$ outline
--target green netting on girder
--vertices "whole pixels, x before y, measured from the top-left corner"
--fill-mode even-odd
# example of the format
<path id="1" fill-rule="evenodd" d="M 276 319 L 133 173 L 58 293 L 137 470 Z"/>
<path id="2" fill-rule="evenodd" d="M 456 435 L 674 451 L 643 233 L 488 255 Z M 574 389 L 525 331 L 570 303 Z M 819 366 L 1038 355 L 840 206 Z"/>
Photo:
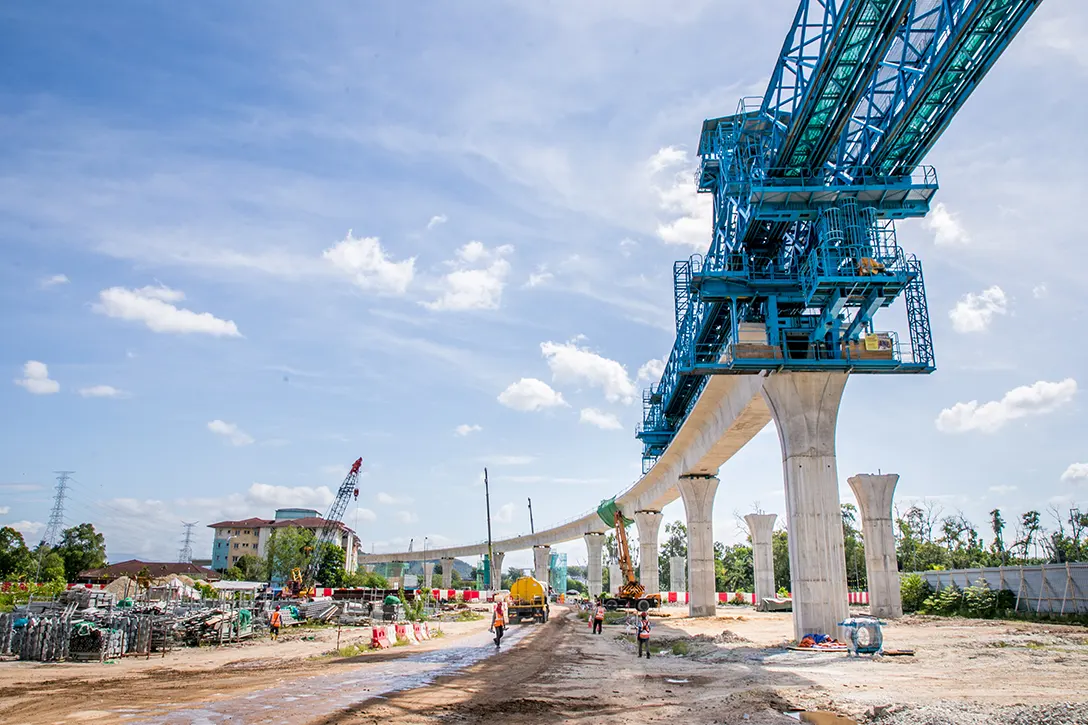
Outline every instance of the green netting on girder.
<path id="1" fill-rule="evenodd" d="M 615 502 L 615 497 L 602 501 L 598 507 L 597 512 L 599 516 L 606 525 L 611 528 L 615 525 L 615 516 L 618 511 L 620 513 L 625 526 L 634 522 L 633 520 L 622 516 L 622 511 Z"/>

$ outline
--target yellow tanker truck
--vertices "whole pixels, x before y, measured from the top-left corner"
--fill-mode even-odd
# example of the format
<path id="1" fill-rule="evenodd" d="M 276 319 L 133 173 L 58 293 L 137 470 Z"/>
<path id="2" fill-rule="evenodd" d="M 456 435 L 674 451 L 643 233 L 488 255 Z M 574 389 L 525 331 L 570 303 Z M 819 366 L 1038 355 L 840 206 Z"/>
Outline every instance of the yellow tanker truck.
<path id="1" fill-rule="evenodd" d="M 509 598 L 508 613 L 511 622 L 523 622 L 527 620 L 542 623 L 547 621 L 549 615 L 548 592 L 548 585 L 532 577 L 525 576 L 518 579 L 511 585 Z"/>

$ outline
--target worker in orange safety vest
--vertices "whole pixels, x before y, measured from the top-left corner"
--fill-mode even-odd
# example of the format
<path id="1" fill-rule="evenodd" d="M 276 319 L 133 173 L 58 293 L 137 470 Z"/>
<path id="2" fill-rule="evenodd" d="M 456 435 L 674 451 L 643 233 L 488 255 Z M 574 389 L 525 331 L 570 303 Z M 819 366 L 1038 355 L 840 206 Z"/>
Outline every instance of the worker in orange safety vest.
<path id="1" fill-rule="evenodd" d="M 638 644 L 638 657 L 642 658 L 644 646 L 646 659 L 650 657 L 649 639 L 650 637 L 650 623 L 646 612 L 641 612 L 636 628 Z"/>
<path id="2" fill-rule="evenodd" d="M 505 619 L 502 601 L 497 601 L 493 612 L 492 621 L 489 630 L 495 634 L 495 644 L 498 649 L 501 645 L 501 641 L 504 631 Z"/>
<path id="3" fill-rule="evenodd" d="M 593 634 L 601 634 L 603 631 L 603 624 L 605 616 L 605 608 L 599 599 L 593 615 Z"/>
<path id="4" fill-rule="evenodd" d="M 270 616 L 270 625 L 271 639 L 274 641 L 278 639 L 278 635 L 282 624 L 282 616 L 280 612 L 280 606 L 276 605 L 275 609 Z"/>

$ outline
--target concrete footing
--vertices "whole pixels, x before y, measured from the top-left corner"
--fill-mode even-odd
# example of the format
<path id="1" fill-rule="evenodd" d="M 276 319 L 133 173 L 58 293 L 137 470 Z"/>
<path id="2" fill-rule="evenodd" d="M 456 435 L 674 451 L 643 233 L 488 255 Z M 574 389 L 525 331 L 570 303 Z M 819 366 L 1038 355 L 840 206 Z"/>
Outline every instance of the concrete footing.
<path id="1" fill-rule="evenodd" d="M 429 590 L 433 589 L 433 573 L 435 565 L 435 562 L 431 561 L 422 561 L 423 577 L 424 581 L 423 586 L 424 589 Z"/>
<path id="2" fill-rule="evenodd" d="M 452 558 L 443 558 L 440 560 L 442 571 L 441 576 L 442 588 L 449 590 L 452 586 L 452 576 L 455 560 Z"/>
<path id="3" fill-rule="evenodd" d="M 892 505 L 894 490 L 899 478 L 898 474 L 860 474 L 847 479 L 859 505 L 862 520 L 870 610 L 873 616 L 888 618 L 901 617 L 903 613 L 899 575 L 895 544 Z"/>
<path id="4" fill-rule="evenodd" d="M 502 589 L 502 566 L 505 554 L 506 553 L 495 551 L 491 563 L 491 585 L 490 589 L 493 591 L 498 591 Z"/>
<path id="5" fill-rule="evenodd" d="M 635 512 L 634 516 L 639 536 L 639 551 L 640 559 L 639 574 L 640 582 L 647 594 L 660 592 L 658 550 L 660 529 L 663 516 L 660 511 L 644 510 Z"/>
<path id="6" fill-rule="evenodd" d="M 534 578 L 547 584 L 549 581 L 549 569 L 550 563 L 551 547 L 546 545 L 534 546 L 533 550 L 534 564 Z"/>
<path id="7" fill-rule="evenodd" d="M 688 538 L 689 617 L 715 616 L 717 603 L 715 580 L 712 515 L 714 498 L 719 482 L 718 478 L 711 476 L 681 476 L 678 485 L 685 508 Z"/>
<path id="8" fill-rule="evenodd" d="M 591 532 L 584 535 L 587 551 L 587 582 L 590 598 L 597 598 L 602 592 L 602 554 L 604 538 L 604 533 Z"/>
<path id="9" fill-rule="evenodd" d="M 757 610 L 764 611 L 763 599 L 775 597 L 777 591 L 775 580 L 772 538 L 776 514 L 757 514 L 753 513 L 744 517 L 751 536 L 753 552 L 754 584 Z"/>
<path id="10" fill-rule="evenodd" d="M 684 557 L 669 557 L 670 564 L 669 591 L 678 592 L 687 592 L 687 559 Z"/>
<path id="11" fill-rule="evenodd" d="M 838 625 L 848 614 L 848 604 L 844 547 L 835 450 L 837 416 L 848 373 L 774 373 L 766 378 L 762 392 L 778 429 L 783 459 L 795 638 L 799 640 L 807 633 L 823 633 L 840 638 L 844 636 Z"/>

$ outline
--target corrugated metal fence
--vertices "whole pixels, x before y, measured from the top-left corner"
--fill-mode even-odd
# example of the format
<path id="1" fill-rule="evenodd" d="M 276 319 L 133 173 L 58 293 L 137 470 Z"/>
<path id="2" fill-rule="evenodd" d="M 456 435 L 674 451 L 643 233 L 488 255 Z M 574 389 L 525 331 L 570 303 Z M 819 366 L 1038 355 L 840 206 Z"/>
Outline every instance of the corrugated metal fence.
<path id="1" fill-rule="evenodd" d="M 994 567 L 973 569 L 917 572 L 936 590 L 954 585 L 961 589 L 975 585 L 981 578 L 993 590 L 1006 589 L 1016 594 L 1016 611 L 1027 611 L 1047 614 L 1079 614 L 1088 613 L 1088 562 L 1026 566 Z"/>

